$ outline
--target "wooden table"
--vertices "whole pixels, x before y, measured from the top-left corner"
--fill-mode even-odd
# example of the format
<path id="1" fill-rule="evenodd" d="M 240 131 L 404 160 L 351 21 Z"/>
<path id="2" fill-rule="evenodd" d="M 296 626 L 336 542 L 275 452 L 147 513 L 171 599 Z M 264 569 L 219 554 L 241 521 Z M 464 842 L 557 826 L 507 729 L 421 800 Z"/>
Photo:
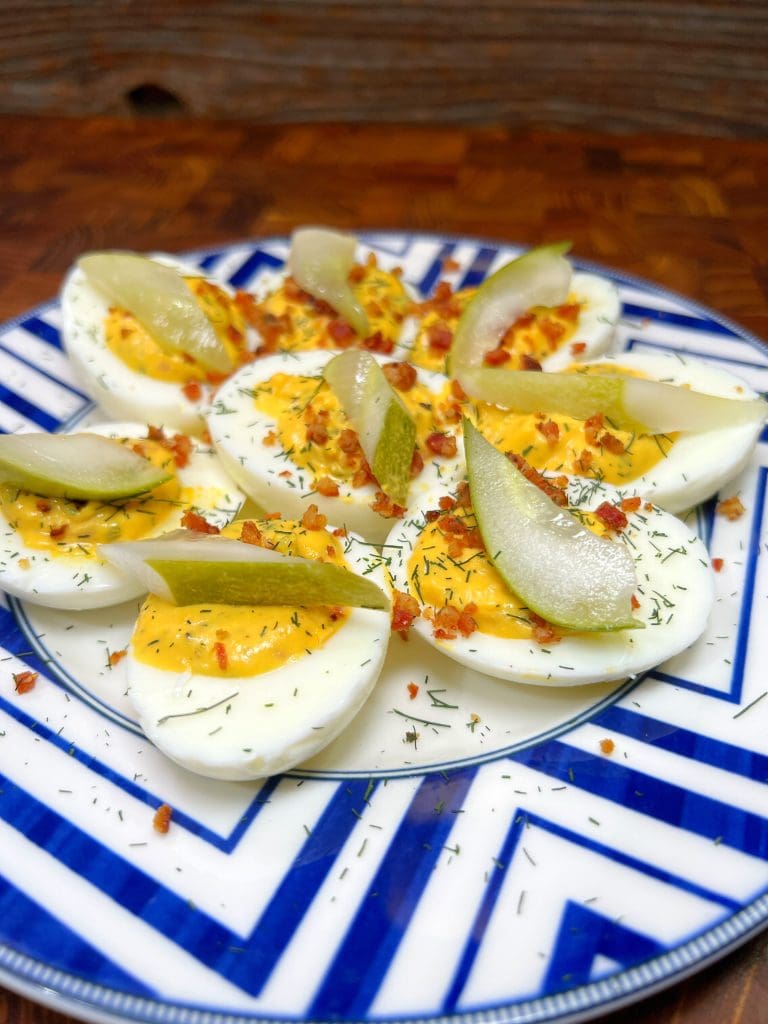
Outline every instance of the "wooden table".
<path id="1" fill-rule="evenodd" d="M 353 229 L 386 228 L 462 233 L 525 243 L 571 238 L 574 254 L 647 277 L 712 306 L 765 339 L 768 334 L 768 142 L 651 135 L 616 137 L 582 133 L 509 132 L 501 128 L 467 128 L 318 126 L 260 127 L 221 122 L 36 119 L 0 117 L 0 319 L 11 317 L 56 294 L 64 271 L 82 250 L 107 247 L 177 251 L 288 231 L 299 223 L 320 223 Z M 764 933 L 710 968 L 639 1005 L 608 1015 L 608 1024 L 757 1024 L 768 1021 L 768 934 Z M 67 1017 L 0 990 L 0 1023 L 65 1024 Z"/>

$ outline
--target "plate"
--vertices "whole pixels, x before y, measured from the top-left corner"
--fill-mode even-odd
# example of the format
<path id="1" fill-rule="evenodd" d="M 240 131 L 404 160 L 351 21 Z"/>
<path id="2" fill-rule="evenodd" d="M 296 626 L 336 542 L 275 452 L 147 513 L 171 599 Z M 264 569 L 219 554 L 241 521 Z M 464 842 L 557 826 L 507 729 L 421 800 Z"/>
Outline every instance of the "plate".
<path id="1" fill-rule="evenodd" d="M 84 1019 L 199 1024 L 257 1021 L 567 1021 L 624 1005 L 701 967 L 763 927 L 768 919 L 768 694 L 763 674 L 768 576 L 762 542 L 768 458 L 764 435 L 747 470 L 722 493 L 740 495 L 748 512 L 734 523 L 715 515 L 712 502 L 691 515 L 713 556 L 723 559 L 715 611 L 705 636 L 688 652 L 628 684 L 546 691 L 501 684 L 446 663 L 415 642 L 396 645 L 384 679 L 362 717 L 330 749 L 301 770 L 257 785 L 200 779 L 168 763 L 144 740 L 131 718 L 119 665 L 109 668 L 109 653 L 125 645 L 132 608 L 73 614 L 40 610 L 7 599 L 0 608 L 0 980 L 9 987 Z M 633 351 L 690 353 L 732 370 L 759 392 L 768 387 L 768 357 L 760 342 L 715 313 L 638 279 L 579 263 L 614 279 L 623 300 L 618 345 Z M 59 346 L 60 309 L 52 301 L 0 329 L 0 429 L 56 429 L 94 415 Z M 428 294 L 450 256 L 454 285 L 476 284 L 520 249 L 468 239 L 389 233 L 363 236 L 385 266 L 401 265 L 412 286 Z M 283 265 L 288 243 L 278 238 L 191 254 L 210 275 L 244 288 Z M 153 810 L 165 802 L 174 809 L 170 832 L 161 836 L 152 829 Z M 16 694 L 12 675 L 28 668 L 41 674 L 32 692 Z M 407 682 L 419 684 L 422 706 L 409 705 Z"/>

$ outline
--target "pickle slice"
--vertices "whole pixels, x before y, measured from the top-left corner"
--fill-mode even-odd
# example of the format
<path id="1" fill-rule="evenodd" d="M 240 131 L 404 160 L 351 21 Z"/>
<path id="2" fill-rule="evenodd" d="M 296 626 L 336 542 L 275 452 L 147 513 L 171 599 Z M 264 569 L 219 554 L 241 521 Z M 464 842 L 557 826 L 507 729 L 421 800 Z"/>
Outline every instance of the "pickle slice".
<path id="1" fill-rule="evenodd" d="M 138 578 L 150 592 L 176 605 L 208 603 L 238 605 L 306 606 L 329 605 L 383 609 L 389 608 L 389 599 L 372 580 L 362 577 L 339 565 L 291 556 L 233 539 L 182 530 L 178 530 L 159 538 L 132 542 L 103 544 L 99 549 L 100 555 L 120 569 Z"/>
<path id="2" fill-rule="evenodd" d="M 324 377 L 336 395 L 347 417 L 359 436 L 361 446 L 373 473 L 385 494 L 400 506 L 406 506 L 416 434 L 415 422 L 390 384 L 379 365 L 371 354 L 362 350 L 350 349 L 328 361 L 323 372 Z"/>
<path id="3" fill-rule="evenodd" d="M 0 482 L 7 482 L 42 496 L 111 501 L 146 493 L 170 479 L 169 473 L 115 440 L 93 434 L 76 434 L 66 435 L 31 433 L 0 436 Z"/>
<path id="4" fill-rule="evenodd" d="M 130 312 L 161 347 L 170 352 L 180 351 L 192 357 L 205 368 L 219 374 L 229 374 L 234 368 L 234 364 L 224 344 L 218 337 L 211 323 L 196 302 L 179 271 L 142 255 L 126 252 L 94 252 L 80 258 L 79 266 L 89 281 L 109 302 Z"/>
<path id="5" fill-rule="evenodd" d="M 522 413 L 555 413 L 585 420 L 600 412 L 616 427 L 640 433 L 657 434 L 679 431 L 703 431 L 760 422 L 765 419 L 768 406 L 763 399 L 739 399 L 717 396 L 658 381 L 620 376 L 507 370 L 489 367 L 471 367 L 461 371 L 459 379 L 464 390 L 471 397 Z"/>
<path id="6" fill-rule="evenodd" d="M 317 299 L 325 301 L 341 316 L 345 319 L 361 338 L 367 337 L 370 332 L 367 314 L 355 294 L 349 282 L 349 272 L 354 264 L 357 242 L 354 236 L 322 228 L 302 228 L 294 231 L 288 258 L 289 271 L 300 287 Z"/>
<path id="7" fill-rule="evenodd" d="M 598 537 L 565 510 L 557 506 L 469 423 L 464 421 L 464 440 L 472 504 L 488 556 L 506 584 L 531 610 L 553 624 L 576 631 L 612 631 L 640 626 L 633 616 L 631 598 L 637 584 L 633 559 L 623 544 Z"/>
<path id="8" fill-rule="evenodd" d="M 535 248 L 502 267 L 482 283 L 467 305 L 457 324 L 447 362 L 449 376 L 458 376 L 464 367 L 482 365 L 484 355 L 496 347 L 506 331 L 522 313 L 535 306 L 554 306 L 564 302 L 567 297 L 571 279 L 571 266 L 563 255 L 571 246 L 565 242 Z"/>

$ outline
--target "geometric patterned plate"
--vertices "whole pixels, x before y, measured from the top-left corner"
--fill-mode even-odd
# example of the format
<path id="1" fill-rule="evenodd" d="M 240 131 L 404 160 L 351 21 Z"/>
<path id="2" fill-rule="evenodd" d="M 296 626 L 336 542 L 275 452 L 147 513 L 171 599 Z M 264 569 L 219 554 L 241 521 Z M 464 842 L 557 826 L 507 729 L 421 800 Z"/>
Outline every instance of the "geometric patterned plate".
<path id="1" fill-rule="evenodd" d="M 764 435 L 747 470 L 723 494 L 739 493 L 748 512 L 734 523 L 713 515 L 712 503 L 690 517 L 713 555 L 724 560 L 711 625 L 693 648 L 629 684 L 547 690 L 503 684 L 448 663 L 416 641 L 395 644 L 375 695 L 343 737 L 301 770 L 257 784 L 215 782 L 193 776 L 161 757 L 138 731 L 125 700 L 120 665 L 109 668 L 109 652 L 125 646 L 132 607 L 81 613 L 36 609 L 8 598 L 0 608 L 0 982 L 84 1019 L 197 1024 L 324 1021 L 566 1022 L 622 1005 L 693 972 L 764 927 L 768 919 L 768 638 L 768 562 L 763 545 L 768 451 Z M 624 301 L 618 346 L 635 351 L 690 353 L 728 368 L 760 392 L 768 391 L 768 357 L 760 342 L 709 310 L 640 280 L 576 262 L 613 278 Z M 0 328 L 0 430 L 57 429 L 93 414 L 60 348 L 60 309 L 54 301 Z M 455 285 L 475 284 L 520 250 L 469 239 L 387 233 L 364 236 L 384 265 L 401 265 L 414 288 L 428 294 L 449 256 Z M 283 263 L 286 239 L 269 239 L 191 255 L 211 275 L 245 288 Z M 34 691 L 16 695 L 12 676 L 27 667 L 41 674 Z M 153 832 L 153 810 L 163 802 L 175 809 L 168 835 Z M 419 684 L 418 700 L 408 700 L 407 682 Z"/>

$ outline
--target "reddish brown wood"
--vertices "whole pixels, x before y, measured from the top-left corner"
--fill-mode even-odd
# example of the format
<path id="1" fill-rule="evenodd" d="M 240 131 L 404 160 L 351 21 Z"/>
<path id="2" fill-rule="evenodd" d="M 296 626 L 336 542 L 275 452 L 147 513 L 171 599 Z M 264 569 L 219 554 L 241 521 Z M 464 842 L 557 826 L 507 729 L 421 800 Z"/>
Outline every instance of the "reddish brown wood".
<path id="1" fill-rule="evenodd" d="M 385 5 L 356 0 L 331 5 L 307 0 L 233 0 L 186 3 L 181 0 L 6 0 L 0 7 L 0 112 L 30 114 L 125 114 L 137 109 L 162 111 L 171 116 L 202 116 L 276 123 L 301 121 L 499 123 L 515 126 L 581 127 L 614 132 L 650 130 L 758 137 L 764 133 L 768 94 L 768 16 L 761 0 L 645 0 L 641 4 L 604 0 L 486 0 L 389 0 Z"/>
<path id="2" fill-rule="evenodd" d="M 36 119 L 0 117 L 0 318 L 9 318 L 56 294 L 63 274 L 80 252 L 94 247 L 182 250 L 284 232 L 301 223 L 322 223 L 354 229 L 383 228 L 459 232 L 524 243 L 571 238 L 575 254 L 645 276 L 716 308 L 768 340 L 768 142 L 648 135 L 613 137 L 591 133 L 516 132 L 499 128 L 309 125 L 259 127 L 210 121 L 136 121 L 106 118 Z M 763 934 L 707 970 L 641 1003 L 603 1018 L 610 1024 L 761 1024 L 768 1021 L 768 934 Z M 64 1024 L 69 1019 L 0 990 L 0 1024 Z"/>

